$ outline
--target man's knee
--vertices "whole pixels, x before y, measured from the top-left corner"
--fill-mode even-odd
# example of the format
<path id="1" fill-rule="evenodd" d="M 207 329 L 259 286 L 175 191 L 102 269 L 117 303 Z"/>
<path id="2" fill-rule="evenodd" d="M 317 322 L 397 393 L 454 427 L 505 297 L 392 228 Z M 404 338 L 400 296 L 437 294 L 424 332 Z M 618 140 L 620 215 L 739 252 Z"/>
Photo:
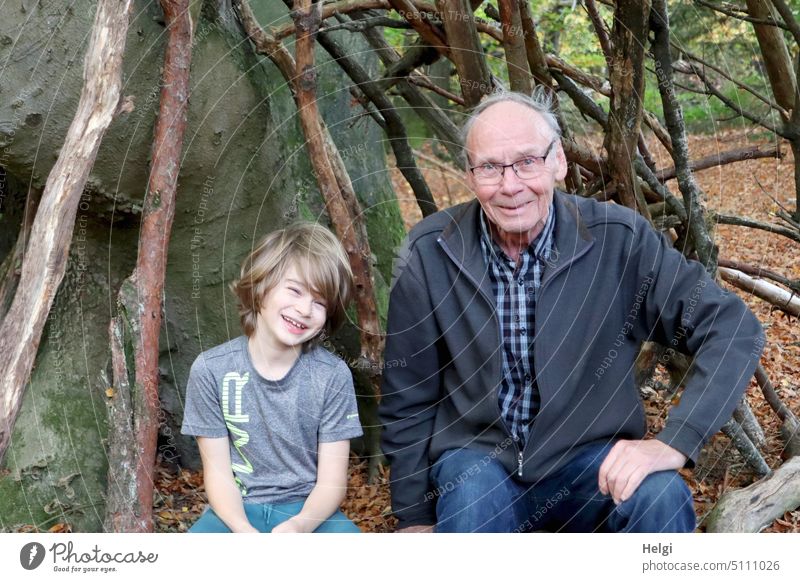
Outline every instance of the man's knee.
<path id="1" fill-rule="evenodd" d="M 520 493 L 520 485 L 513 481 L 505 469 L 497 460 L 482 452 L 466 449 L 453 449 L 445 452 L 435 464 L 432 471 L 434 490 L 430 493 L 431 501 L 436 502 L 437 532 L 512 531 L 519 526 L 519 516 L 515 506 Z"/>
<path id="2" fill-rule="evenodd" d="M 434 483 L 434 490 L 430 493 L 435 497 L 439 497 L 456 492 L 467 492 L 472 495 L 490 491 L 507 482 L 510 478 L 502 465 L 495 459 L 483 452 L 469 449 L 452 449 L 444 452 L 434 465 L 432 474 Z"/>

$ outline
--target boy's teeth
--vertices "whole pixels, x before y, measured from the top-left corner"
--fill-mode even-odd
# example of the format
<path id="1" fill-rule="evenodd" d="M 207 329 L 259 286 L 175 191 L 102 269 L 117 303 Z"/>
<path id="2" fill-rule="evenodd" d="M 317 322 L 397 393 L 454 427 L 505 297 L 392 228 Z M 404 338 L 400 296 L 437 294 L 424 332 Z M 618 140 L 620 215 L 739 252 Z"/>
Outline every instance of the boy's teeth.
<path id="1" fill-rule="evenodd" d="M 284 316 L 284 320 L 288 322 L 295 327 L 296 327 L 300 329 L 304 329 L 307 327 L 306 326 L 295 321 L 289 318 Z"/>

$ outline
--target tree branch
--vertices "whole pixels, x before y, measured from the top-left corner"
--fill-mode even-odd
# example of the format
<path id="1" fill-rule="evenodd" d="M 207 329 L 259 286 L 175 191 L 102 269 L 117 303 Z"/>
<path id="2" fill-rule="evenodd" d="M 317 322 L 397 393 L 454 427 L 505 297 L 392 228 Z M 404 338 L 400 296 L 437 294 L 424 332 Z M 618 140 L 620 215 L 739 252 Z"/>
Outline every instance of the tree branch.
<path id="1" fill-rule="evenodd" d="M 749 466 L 761 477 L 770 475 L 772 471 L 755 445 L 745 431 L 735 419 L 731 418 L 722 427 L 722 432 L 729 437 L 734 445 L 741 454 Z"/>
<path id="2" fill-rule="evenodd" d="M 448 151 L 455 162 L 463 167 L 461 139 L 458 127 L 452 121 L 438 106 L 435 102 L 422 93 L 418 88 L 410 84 L 407 80 L 402 80 L 396 86 L 399 93 L 412 108 L 415 112 L 432 130 L 436 136 Z M 373 29 L 364 32 L 365 37 L 385 65 L 389 66 L 400 58 L 395 49 L 388 44 L 379 30 Z"/>
<path id="3" fill-rule="evenodd" d="M 124 52 L 131 0 L 99 0 L 84 64 L 83 86 L 75 117 L 71 123 L 57 161 L 50 171 L 32 229 L 17 291 L 11 306 L 0 326 L 0 462 L 4 457 L 38 348 L 46 319 L 64 275 L 79 201 L 102 139 L 113 119 L 120 100 L 122 59 Z"/>
<path id="4" fill-rule="evenodd" d="M 776 414 L 782 421 L 780 432 L 784 445 L 782 456 L 789 458 L 800 455 L 800 421 L 796 415 L 784 404 L 773 385 L 769 379 L 763 366 L 759 363 L 756 369 L 755 376 L 757 383 L 761 389 L 765 399 Z"/>
<path id="5" fill-rule="evenodd" d="M 396 159 L 398 168 L 406 179 L 412 189 L 423 216 L 427 216 L 437 211 L 436 204 L 422 173 L 417 166 L 409 143 L 405 125 L 389 99 L 381 90 L 378 81 L 370 79 L 367 73 L 354 59 L 350 58 L 334 40 L 325 33 L 319 32 L 317 37 L 318 42 L 331 56 L 369 100 L 373 103 L 384 120 L 387 135 Z"/>
<path id="6" fill-rule="evenodd" d="M 719 259 L 719 266 L 728 268 L 740 271 L 746 274 L 761 278 L 766 278 L 776 282 L 787 287 L 795 293 L 800 295 L 800 280 L 791 280 L 773 271 L 761 267 L 757 267 L 736 261 L 725 259 Z"/>
<path id="7" fill-rule="evenodd" d="M 738 13 L 731 9 L 727 9 L 721 6 L 709 3 L 702 0 L 694 0 L 694 3 L 705 7 L 711 10 L 736 19 L 758 24 L 778 27 L 788 31 L 789 27 L 784 24 L 771 19 L 762 19 L 751 17 L 746 14 Z"/>
<path id="8" fill-rule="evenodd" d="M 776 519 L 800 505 L 800 457 L 786 462 L 769 477 L 758 481 L 748 487 L 724 493 L 706 520 L 707 531 L 711 533 L 727 532 L 732 533 L 755 533 L 761 531 Z"/>
<path id="9" fill-rule="evenodd" d="M 692 74 L 698 77 L 704 84 L 708 93 L 714 96 L 721 101 L 730 109 L 745 118 L 775 134 L 779 135 L 789 140 L 790 138 L 783 129 L 773 124 L 767 122 L 755 115 L 745 110 L 737 105 L 714 86 L 700 69 L 691 63 L 680 61 L 673 64 L 673 69 L 685 74 Z"/>
<path id="10" fill-rule="evenodd" d="M 136 268 L 123 284 L 118 297 L 119 314 L 112 320 L 110 326 L 115 392 L 108 400 L 110 418 L 120 420 L 109 432 L 109 493 L 104 526 L 107 532 L 152 532 L 153 475 L 159 426 L 159 335 L 161 330 L 163 289 L 166 271 L 167 252 L 175 210 L 175 201 L 189 98 L 189 74 L 191 62 L 192 30 L 188 0 L 161 0 L 168 36 L 164 59 L 159 110 L 155 125 L 151 168 L 142 214 Z M 115 412 L 123 384 L 135 378 L 134 386 L 126 386 L 130 391 L 130 399 L 122 403 L 121 410 Z M 125 352 L 120 337 L 133 347 L 133 354 Z"/>
<path id="11" fill-rule="evenodd" d="M 791 10 L 783 0 L 771 0 L 773 5 L 781 16 L 787 28 L 791 33 L 796 43 L 800 44 L 800 27 Z"/>
<path id="12" fill-rule="evenodd" d="M 600 15 L 594 0 L 585 0 L 583 4 L 586 11 L 592 23 L 600 44 L 604 56 L 607 64 L 610 67 L 612 56 L 612 44 L 609 36 L 609 32 L 605 23 Z"/>
<path id="13" fill-rule="evenodd" d="M 673 48 L 681 53 L 685 57 L 702 65 L 704 68 L 711 69 L 722 77 L 755 97 L 767 105 L 776 110 L 787 119 L 789 115 L 787 111 L 777 103 L 744 83 L 732 77 L 723 70 L 709 62 L 688 51 L 683 47 L 679 46 L 672 41 L 670 43 Z"/>
<path id="14" fill-rule="evenodd" d="M 451 47 L 441 30 L 427 19 L 422 16 L 420 11 L 411 0 L 389 0 L 389 4 L 404 18 L 410 23 L 424 41 L 441 53 L 445 57 L 451 58 Z"/>
<path id="15" fill-rule="evenodd" d="M 525 45 L 518 0 L 498 0 L 498 4 L 503 34 L 503 40 L 502 44 L 505 55 L 505 59 L 512 91 L 521 92 L 525 94 L 530 94 L 533 88 L 532 79 L 526 56 Z"/>
<path id="16" fill-rule="evenodd" d="M 387 10 L 391 10 L 392 8 L 388 0 L 341 0 L 337 2 L 327 3 L 323 5 L 321 18 L 323 21 L 334 16 L 346 14 L 356 11 L 373 10 L 380 9 Z M 276 42 L 292 36 L 296 33 L 295 25 L 293 21 L 271 29 L 270 33 L 270 37 L 275 39 Z"/>
<path id="17" fill-rule="evenodd" d="M 448 91 L 436 85 L 427 77 L 419 73 L 415 72 L 408 76 L 407 82 L 419 87 L 427 89 L 434 93 L 443 97 L 454 103 L 463 107 L 466 107 L 466 103 L 463 98 Z"/>
<path id="18" fill-rule="evenodd" d="M 723 224 L 747 227 L 763 230 L 768 232 L 786 237 L 796 242 L 800 243 L 800 232 L 783 226 L 775 225 L 737 216 L 720 214 L 712 214 L 711 218 L 719 224 Z"/>
<path id="19" fill-rule="evenodd" d="M 388 91 L 392 87 L 401 79 L 406 77 L 412 72 L 420 66 L 433 63 L 439 59 L 439 53 L 431 47 L 419 44 L 414 44 L 406 50 L 404 55 L 395 59 L 387 67 L 382 79 L 379 82 L 380 89 L 384 92 Z M 356 14 L 354 18 L 358 18 Z"/>
<path id="20" fill-rule="evenodd" d="M 782 159 L 786 154 L 780 150 L 779 144 L 762 149 L 761 146 L 756 146 L 723 152 L 695 160 L 689 161 L 689 169 L 693 172 L 747 160 L 766 158 L 775 158 Z M 656 171 L 656 175 L 661 182 L 675 178 L 677 170 L 673 167 Z"/>
<path id="21" fill-rule="evenodd" d="M 373 284 L 370 260 L 371 254 L 361 211 L 347 171 L 327 128 L 321 119 L 315 97 L 316 81 L 314 65 L 314 46 L 313 37 L 319 25 L 319 4 L 316 13 L 308 0 L 298 0 L 301 12 L 294 11 L 295 27 L 299 31 L 296 46 L 297 63 L 282 44 L 262 29 L 256 20 L 246 0 L 235 0 L 234 5 L 238 12 L 240 22 L 258 53 L 269 57 L 292 88 L 310 158 L 333 228 L 348 254 L 355 281 L 355 294 L 361 341 L 361 357 L 369 374 L 375 393 L 379 393 L 380 371 L 382 367 L 382 340 Z"/>
<path id="22" fill-rule="evenodd" d="M 341 30 L 345 30 L 349 32 L 363 32 L 368 29 L 376 27 L 402 29 L 412 29 L 411 25 L 406 21 L 397 20 L 386 16 L 373 16 L 360 21 L 352 21 L 340 22 L 336 24 L 320 26 L 321 32 L 333 32 Z"/>
<path id="23" fill-rule="evenodd" d="M 719 270 L 722 279 L 736 287 L 748 292 L 773 305 L 777 308 L 786 313 L 795 317 L 800 317 L 800 298 L 793 292 L 789 292 L 766 281 L 754 279 L 739 271 L 722 267 Z"/>
<path id="24" fill-rule="evenodd" d="M 645 87 L 644 50 L 640 39 L 645 38 L 650 10 L 650 0 L 617 0 L 614 13 L 614 23 L 612 31 L 612 48 L 609 75 L 612 92 L 604 145 L 608 152 L 609 172 L 616 183 L 619 199 L 624 205 L 636 210 L 650 221 L 646 203 L 638 183 L 632 161 L 638 151 L 637 145 L 642 116 L 642 101 Z"/>
<path id="25" fill-rule="evenodd" d="M 456 67 L 461 87 L 461 92 L 467 107 L 474 107 L 479 103 L 482 97 L 493 90 L 492 78 L 489 69 L 478 34 L 471 6 L 467 0 L 437 0 L 436 5 L 444 27 L 451 50 L 448 55 Z"/>

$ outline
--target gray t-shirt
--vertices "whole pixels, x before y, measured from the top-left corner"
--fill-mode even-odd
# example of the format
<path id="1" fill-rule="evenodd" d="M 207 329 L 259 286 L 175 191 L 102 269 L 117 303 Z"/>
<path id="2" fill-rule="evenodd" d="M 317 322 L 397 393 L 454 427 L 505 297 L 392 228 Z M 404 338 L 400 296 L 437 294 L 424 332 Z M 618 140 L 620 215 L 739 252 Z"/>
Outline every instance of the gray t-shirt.
<path id="1" fill-rule="evenodd" d="M 187 435 L 229 438 L 233 475 L 246 502 L 276 504 L 302 500 L 309 495 L 316 482 L 318 443 L 345 440 L 362 435 L 351 374 L 345 362 L 319 346 L 301 355 L 283 379 L 276 381 L 264 379 L 253 367 L 247 348 L 247 336 L 241 336 L 201 354 L 192 365 L 187 387 L 182 433 Z"/>

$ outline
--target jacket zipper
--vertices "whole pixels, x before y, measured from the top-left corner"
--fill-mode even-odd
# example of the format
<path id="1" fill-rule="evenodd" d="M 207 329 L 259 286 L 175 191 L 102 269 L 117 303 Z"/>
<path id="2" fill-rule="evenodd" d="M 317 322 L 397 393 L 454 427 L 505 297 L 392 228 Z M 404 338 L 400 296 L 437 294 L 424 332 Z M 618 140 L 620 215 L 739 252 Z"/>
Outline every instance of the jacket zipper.
<path id="1" fill-rule="evenodd" d="M 523 452 L 519 447 L 515 438 L 511 432 L 503 417 L 500 407 L 498 394 L 496 393 L 493 399 L 502 425 L 505 430 L 507 435 L 511 440 L 517 453 L 517 458 L 518 464 L 517 475 L 522 478 L 523 472 Z M 439 237 L 437 240 L 447 256 L 452 260 L 473 284 L 478 291 L 491 306 L 492 303 L 491 298 L 484 293 L 479 284 L 472 276 L 470 272 L 463 268 L 460 262 L 456 260 L 445 243 Z M 498 337 L 502 340 L 502 334 L 500 330 L 500 323 L 496 316 L 496 313 L 492 312 L 492 317 L 496 323 L 496 328 L 498 332 Z M 502 362 L 500 367 L 502 371 Z"/>
<path id="2" fill-rule="evenodd" d="M 537 293 L 536 303 L 534 307 L 534 319 L 536 323 L 540 321 L 538 312 L 541 301 L 539 300 L 540 294 L 560 272 L 587 253 L 593 245 L 589 244 L 583 251 L 578 254 L 573 256 L 569 261 L 561 265 L 548 277 L 546 281 L 543 280 Z M 534 351 L 533 374 L 538 386 L 538 380 L 537 363 L 539 359 L 536 354 L 537 341 L 535 341 L 537 331 L 535 323 L 533 331 L 534 345 L 533 347 Z M 528 441 L 532 440 L 533 435 L 535 428 L 535 422 L 531 425 L 531 430 L 528 436 Z M 520 459 L 520 477 L 522 472 L 521 457 Z M 541 397 L 541 388 L 540 390 L 540 399 Z"/>

